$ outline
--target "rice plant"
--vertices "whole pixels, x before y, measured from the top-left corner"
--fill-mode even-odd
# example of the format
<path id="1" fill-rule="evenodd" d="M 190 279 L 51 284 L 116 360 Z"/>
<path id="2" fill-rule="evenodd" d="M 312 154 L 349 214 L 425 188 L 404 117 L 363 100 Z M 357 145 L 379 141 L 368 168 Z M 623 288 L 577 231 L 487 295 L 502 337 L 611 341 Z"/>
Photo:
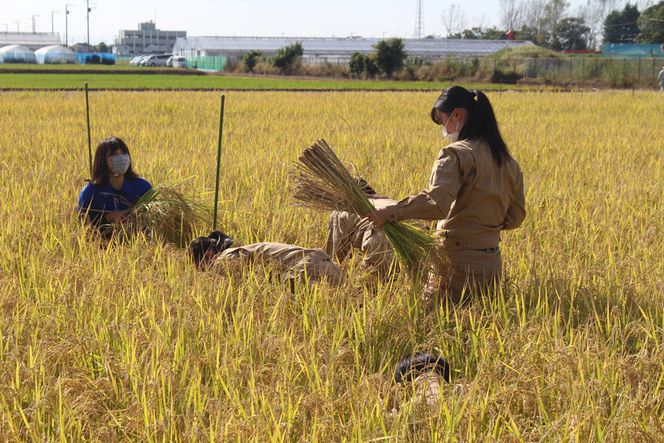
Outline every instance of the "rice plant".
<path id="1" fill-rule="evenodd" d="M 128 232 L 144 232 L 153 238 L 165 241 L 185 248 L 193 238 L 198 228 L 206 222 L 206 217 L 209 213 L 208 209 L 196 199 L 184 195 L 172 187 L 161 185 L 152 188 L 132 205 L 125 225 Z"/>
<path id="2" fill-rule="evenodd" d="M 325 140 L 320 140 L 305 150 L 299 158 L 299 163 L 295 163 L 292 175 L 292 193 L 295 199 L 303 204 L 316 209 L 350 211 L 362 216 L 374 212 L 375 208 L 355 178 L 339 159 Z M 402 264 L 412 276 L 418 277 L 430 263 L 429 260 L 437 256 L 437 243 L 433 237 L 417 227 L 401 222 L 388 222 L 382 228 Z"/>
<path id="3" fill-rule="evenodd" d="M 267 280 L 259 267 L 245 267 L 239 275 L 195 271 L 183 250 L 142 235 L 103 246 L 86 236 L 76 215 L 76 198 L 89 171 L 82 94 L 73 92 L 5 92 L 0 95 L 0 441 L 171 441 L 175 442 L 268 441 L 661 441 L 664 406 L 664 166 L 662 94 L 638 91 L 631 92 L 539 93 L 495 93 L 490 96 L 504 136 L 524 172 L 528 215 L 522 227 L 501 236 L 505 283 L 495 294 L 464 307 L 424 312 L 409 280 L 400 276 L 370 289 L 351 268 L 348 284 L 336 289 L 321 285 L 291 293 L 282 283 Z M 275 241 L 319 248 L 325 244 L 328 214 L 294 207 L 288 186 L 292 165 L 308 142 L 324 136 L 342 160 L 351 160 L 384 194 L 403 198 L 427 186 L 431 166 L 443 142 L 427 114 L 436 93 L 315 93 L 233 92 L 227 108 L 219 208 L 225 231 L 240 242 Z M 129 144 L 137 172 L 154 184 L 187 182 L 178 190 L 190 196 L 209 195 L 214 190 L 219 94 L 199 92 L 97 92 L 90 97 L 93 141 L 115 133 Z M 437 408 L 422 411 L 395 407 L 397 399 L 407 400 L 412 390 L 392 383 L 394 366 L 407 353 L 433 349 L 450 360 L 451 378 Z"/>

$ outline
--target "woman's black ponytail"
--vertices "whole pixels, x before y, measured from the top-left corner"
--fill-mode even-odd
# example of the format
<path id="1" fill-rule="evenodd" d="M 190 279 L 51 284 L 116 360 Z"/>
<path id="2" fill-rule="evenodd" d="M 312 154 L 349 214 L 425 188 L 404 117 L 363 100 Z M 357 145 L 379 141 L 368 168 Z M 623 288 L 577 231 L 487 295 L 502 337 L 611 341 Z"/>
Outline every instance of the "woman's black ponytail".
<path id="1" fill-rule="evenodd" d="M 491 104 L 487 96 L 483 92 L 475 90 L 476 98 L 475 115 L 471 117 L 471 126 L 473 129 L 473 135 L 481 137 L 488 143 L 491 148 L 493 158 L 499 165 L 511 158 L 508 148 L 500 133 L 495 115 Z"/>
<path id="2" fill-rule="evenodd" d="M 432 118 L 436 123 L 440 124 L 435 117 L 435 109 L 449 114 L 456 108 L 464 108 L 468 112 L 469 120 L 460 131 L 459 139 L 483 139 L 490 147 L 494 159 L 499 166 L 512 157 L 500 133 L 494 112 L 487 96 L 482 92 L 477 90 L 473 92 L 459 86 L 454 86 L 444 91 L 433 106 L 432 113 Z"/>

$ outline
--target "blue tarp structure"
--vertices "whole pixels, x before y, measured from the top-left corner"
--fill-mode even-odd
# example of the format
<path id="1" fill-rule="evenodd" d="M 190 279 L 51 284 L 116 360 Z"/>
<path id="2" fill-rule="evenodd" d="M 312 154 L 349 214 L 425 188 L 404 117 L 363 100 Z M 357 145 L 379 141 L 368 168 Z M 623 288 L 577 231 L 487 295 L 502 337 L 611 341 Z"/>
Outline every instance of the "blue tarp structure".
<path id="1" fill-rule="evenodd" d="M 115 55 L 110 53 L 83 53 L 77 52 L 75 55 L 78 63 L 83 64 L 106 64 L 110 65 L 115 64 Z"/>
<path id="2" fill-rule="evenodd" d="M 611 43 L 609 44 L 602 44 L 601 49 L 602 55 L 612 57 L 630 57 L 653 58 L 664 57 L 664 45 L 656 44 L 629 44 Z"/>

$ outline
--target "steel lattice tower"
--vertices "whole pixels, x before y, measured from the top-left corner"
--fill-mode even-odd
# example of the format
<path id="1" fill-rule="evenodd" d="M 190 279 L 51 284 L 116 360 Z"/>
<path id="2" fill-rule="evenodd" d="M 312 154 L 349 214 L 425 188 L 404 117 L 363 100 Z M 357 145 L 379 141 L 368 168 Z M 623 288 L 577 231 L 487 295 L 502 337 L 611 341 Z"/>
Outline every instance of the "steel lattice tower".
<path id="1" fill-rule="evenodd" d="M 424 37 L 424 29 L 423 6 L 423 0 L 417 0 L 417 16 L 416 21 L 415 38 L 420 39 Z"/>

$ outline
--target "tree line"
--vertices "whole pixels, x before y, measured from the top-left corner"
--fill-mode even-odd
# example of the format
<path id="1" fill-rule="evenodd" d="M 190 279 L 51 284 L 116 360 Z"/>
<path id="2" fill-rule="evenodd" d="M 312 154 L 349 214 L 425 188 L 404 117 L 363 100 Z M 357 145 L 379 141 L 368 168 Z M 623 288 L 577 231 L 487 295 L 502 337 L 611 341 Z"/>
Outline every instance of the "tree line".
<path id="1" fill-rule="evenodd" d="M 476 39 L 502 39 L 515 38 L 521 40 L 528 40 L 540 46 L 556 50 L 596 50 L 600 43 L 631 43 L 664 44 L 664 0 L 640 10 L 637 4 L 627 3 L 623 9 L 615 8 L 616 0 L 589 0 L 574 14 L 570 14 L 570 3 L 566 0 L 500 0 L 502 28 L 477 26 L 461 30 L 464 19 L 463 14 L 458 7 L 452 6 L 443 15 L 443 22 L 447 31 L 447 38 Z"/>
<path id="2" fill-rule="evenodd" d="M 393 74 L 401 70 L 404 66 L 407 56 L 403 40 L 399 38 L 391 38 L 378 42 L 374 47 L 375 53 L 367 55 L 357 52 L 352 55 L 348 66 L 350 74 L 356 77 L 365 76 L 369 78 L 374 78 L 381 73 L 388 78 L 392 78 Z M 242 58 L 242 68 L 245 72 L 252 73 L 266 71 L 263 69 L 258 69 L 260 64 L 266 65 L 282 74 L 296 74 L 301 66 L 301 59 L 303 55 L 303 46 L 298 42 L 291 45 L 280 48 L 275 56 L 267 57 L 260 51 L 255 50 L 247 52 Z"/>

